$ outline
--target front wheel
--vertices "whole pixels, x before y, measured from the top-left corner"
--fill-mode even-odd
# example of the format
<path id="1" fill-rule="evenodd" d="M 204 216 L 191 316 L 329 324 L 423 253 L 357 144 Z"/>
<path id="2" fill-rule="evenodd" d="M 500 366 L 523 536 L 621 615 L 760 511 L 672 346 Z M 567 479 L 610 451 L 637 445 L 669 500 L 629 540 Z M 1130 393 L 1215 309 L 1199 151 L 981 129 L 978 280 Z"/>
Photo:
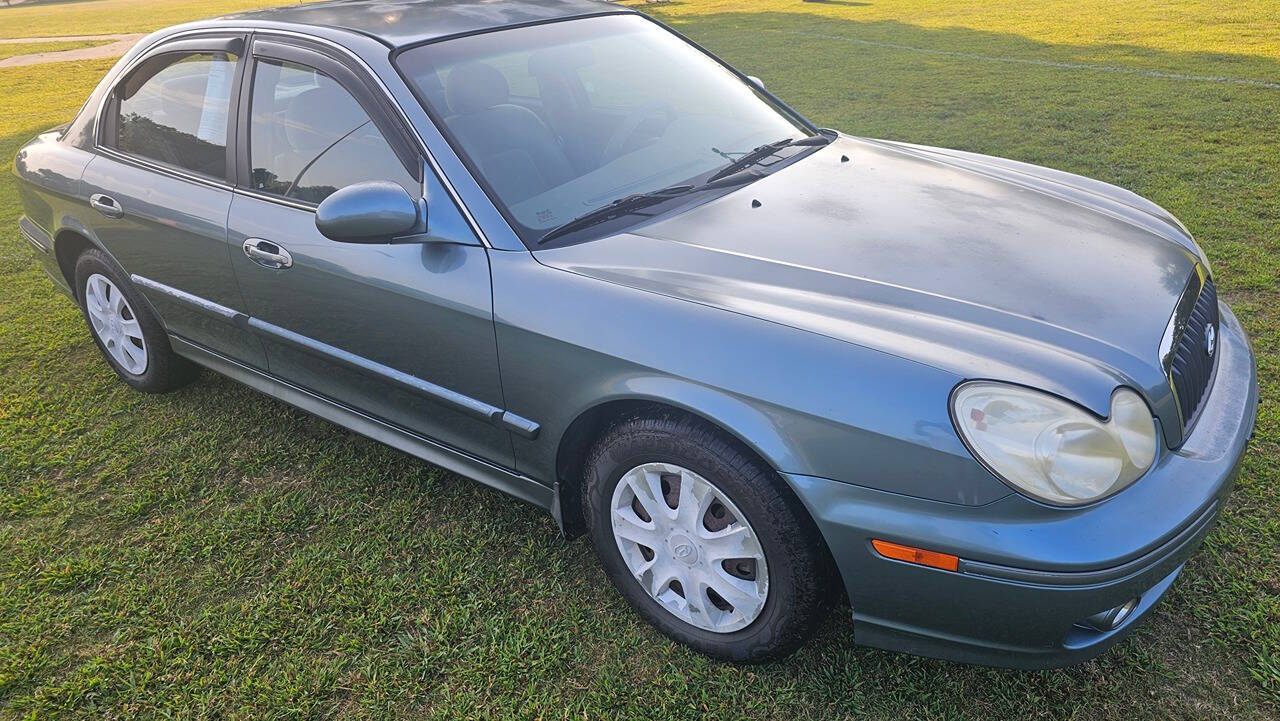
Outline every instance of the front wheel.
<path id="1" fill-rule="evenodd" d="M 598 556 L 615 586 L 642 616 L 668 636 L 713 657 L 740 662 L 762 661 L 786 655 L 803 643 L 824 618 L 832 600 L 830 558 L 811 519 L 774 472 L 713 426 L 680 414 L 657 411 L 632 417 L 612 426 L 592 449 L 585 467 L 586 519 Z"/>

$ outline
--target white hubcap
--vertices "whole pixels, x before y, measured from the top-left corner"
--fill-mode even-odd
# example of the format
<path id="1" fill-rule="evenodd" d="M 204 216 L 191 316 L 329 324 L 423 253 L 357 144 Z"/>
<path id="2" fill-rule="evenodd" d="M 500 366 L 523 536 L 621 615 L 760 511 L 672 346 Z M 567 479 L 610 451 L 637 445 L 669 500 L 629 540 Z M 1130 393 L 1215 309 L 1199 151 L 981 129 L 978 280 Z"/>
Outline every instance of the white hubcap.
<path id="1" fill-rule="evenodd" d="M 145 341 L 136 315 L 123 295 L 110 279 L 100 274 L 93 274 L 86 281 L 85 302 L 93 331 L 113 359 L 128 372 L 134 375 L 140 375 L 145 372 L 148 362 Z"/>
<path id="2" fill-rule="evenodd" d="M 768 595 L 768 572 L 760 541 L 740 511 L 725 494 L 701 476 L 685 468 L 665 463 L 648 463 L 635 468 L 622 475 L 613 494 L 611 512 L 613 532 L 623 560 L 641 587 L 667 611 L 695 627 L 724 634 L 746 627 L 760 615 Z"/>

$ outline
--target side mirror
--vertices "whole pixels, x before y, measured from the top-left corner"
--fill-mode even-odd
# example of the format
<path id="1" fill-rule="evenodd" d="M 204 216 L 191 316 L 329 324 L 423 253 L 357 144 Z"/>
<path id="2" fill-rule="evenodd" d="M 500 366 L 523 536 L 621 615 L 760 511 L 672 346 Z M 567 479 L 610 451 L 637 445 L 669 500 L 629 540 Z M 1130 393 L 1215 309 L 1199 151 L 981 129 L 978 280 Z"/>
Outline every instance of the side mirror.
<path id="1" fill-rule="evenodd" d="M 765 91 L 765 86 L 763 82 L 759 77 L 751 75 L 747 75 L 746 78 L 760 89 Z"/>
<path id="2" fill-rule="evenodd" d="M 399 240 L 418 241 L 417 237 L 410 239 L 403 236 L 420 233 L 426 229 L 426 201 L 416 201 L 398 184 L 385 181 L 367 181 L 344 187 L 325 198 L 316 209 L 315 222 L 320 233 L 334 241 L 360 243 L 390 243 Z"/>

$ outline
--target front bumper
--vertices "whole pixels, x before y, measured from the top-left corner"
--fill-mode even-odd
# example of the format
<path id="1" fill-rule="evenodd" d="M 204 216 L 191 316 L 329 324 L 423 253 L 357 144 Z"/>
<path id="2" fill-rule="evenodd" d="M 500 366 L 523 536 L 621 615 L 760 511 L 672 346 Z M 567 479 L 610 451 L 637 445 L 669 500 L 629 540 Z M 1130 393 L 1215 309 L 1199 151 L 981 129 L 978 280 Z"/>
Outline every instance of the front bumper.
<path id="1" fill-rule="evenodd" d="M 814 516 L 842 574 L 853 611 L 855 641 L 870 646 L 966 662 L 1027 669 L 1063 666 L 1093 658 L 1127 634 L 1154 607 L 1214 525 L 1237 474 L 1257 417 L 1258 389 L 1253 355 L 1238 320 L 1223 304 L 1217 378 L 1192 433 L 1177 451 L 1165 450 L 1150 471 L 1134 485 L 1097 504 L 1075 509 L 1048 508 L 1015 494 L 982 506 L 964 506 L 920 499 L 807 476 L 787 475 L 788 480 Z M 952 554 L 962 559 L 954 572 L 886 559 L 871 549 L 872 537 Z M 1100 631 L 1081 625 L 1089 617 L 1138 597 L 1138 607 L 1114 630 Z"/>

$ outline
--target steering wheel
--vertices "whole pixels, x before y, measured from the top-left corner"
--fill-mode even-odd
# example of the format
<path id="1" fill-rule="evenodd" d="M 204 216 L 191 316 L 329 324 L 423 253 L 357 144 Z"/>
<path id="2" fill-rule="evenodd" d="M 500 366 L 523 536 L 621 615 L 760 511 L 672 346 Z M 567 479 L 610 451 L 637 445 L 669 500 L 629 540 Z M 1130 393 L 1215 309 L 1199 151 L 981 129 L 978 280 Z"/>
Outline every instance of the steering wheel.
<path id="1" fill-rule="evenodd" d="M 665 117 L 666 122 L 663 126 L 663 131 L 675 118 L 675 112 L 669 103 L 660 101 L 650 101 L 630 111 L 615 130 L 606 144 L 601 156 L 601 164 L 606 163 L 621 155 L 626 145 L 632 138 L 643 123 L 653 117 L 660 114 Z"/>

